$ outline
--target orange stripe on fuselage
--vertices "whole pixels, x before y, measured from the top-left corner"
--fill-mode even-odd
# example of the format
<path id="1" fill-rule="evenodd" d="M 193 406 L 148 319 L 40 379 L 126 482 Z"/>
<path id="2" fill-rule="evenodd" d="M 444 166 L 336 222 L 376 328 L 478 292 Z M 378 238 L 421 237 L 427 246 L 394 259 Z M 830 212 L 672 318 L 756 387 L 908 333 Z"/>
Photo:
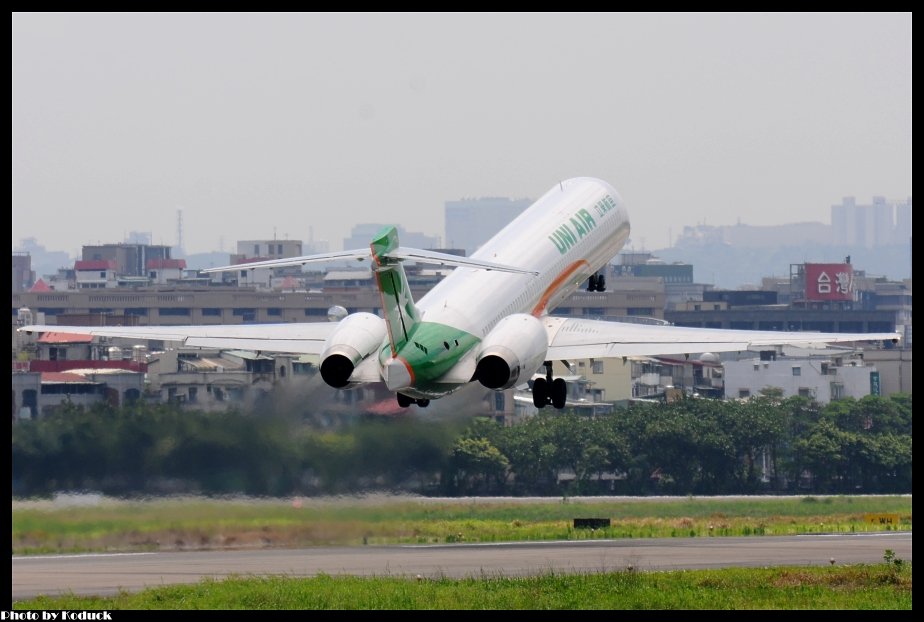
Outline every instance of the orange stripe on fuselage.
<path id="1" fill-rule="evenodd" d="M 589 268 L 589 263 L 585 260 L 578 260 L 567 266 L 553 281 L 550 285 L 543 293 L 539 301 L 531 312 L 532 315 L 538 317 L 545 311 L 550 299 L 561 287 L 582 265 Z"/>
<path id="2" fill-rule="evenodd" d="M 416 379 L 414 371 L 412 367 L 408 361 L 403 357 L 398 357 L 395 359 L 404 364 L 410 376 L 411 382 L 410 386 L 414 386 Z"/>

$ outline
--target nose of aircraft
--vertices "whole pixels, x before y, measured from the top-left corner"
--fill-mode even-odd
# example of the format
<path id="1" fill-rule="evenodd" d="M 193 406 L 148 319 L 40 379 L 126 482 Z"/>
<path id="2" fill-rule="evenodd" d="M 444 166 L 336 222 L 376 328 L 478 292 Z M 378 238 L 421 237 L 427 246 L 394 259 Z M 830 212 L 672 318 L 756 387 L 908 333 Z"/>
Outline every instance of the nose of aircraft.
<path id="1" fill-rule="evenodd" d="M 383 367 L 383 378 L 388 389 L 394 391 L 409 387 L 413 384 L 413 374 L 411 369 L 407 362 L 400 358 L 390 358 Z"/>

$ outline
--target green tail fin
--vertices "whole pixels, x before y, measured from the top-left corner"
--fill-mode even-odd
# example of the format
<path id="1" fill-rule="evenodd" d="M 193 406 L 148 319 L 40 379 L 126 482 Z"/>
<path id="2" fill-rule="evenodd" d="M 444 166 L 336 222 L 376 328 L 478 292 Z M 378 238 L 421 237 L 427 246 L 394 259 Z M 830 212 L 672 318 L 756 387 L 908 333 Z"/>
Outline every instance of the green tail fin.
<path id="1" fill-rule="evenodd" d="M 419 313 L 412 298 L 404 269 L 400 261 L 389 257 L 388 253 L 399 247 L 396 227 L 390 226 L 382 229 L 374 239 L 370 246 L 373 257 L 376 282 L 382 298 L 384 316 L 387 324 L 389 338 L 393 355 L 408 341 L 414 327 L 419 321 Z"/>

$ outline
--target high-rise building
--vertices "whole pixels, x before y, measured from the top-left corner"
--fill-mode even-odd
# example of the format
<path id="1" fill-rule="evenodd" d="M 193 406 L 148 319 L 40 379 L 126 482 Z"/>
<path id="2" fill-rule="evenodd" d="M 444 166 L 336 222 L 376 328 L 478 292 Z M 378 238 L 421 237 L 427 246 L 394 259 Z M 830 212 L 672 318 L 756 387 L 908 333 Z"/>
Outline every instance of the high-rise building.
<path id="1" fill-rule="evenodd" d="M 912 225 L 912 200 L 910 196 L 906 201 L 897 202 L 895 206 L 895 236 L 894 243 L 903 244 L 909 241 L 911 237 Z"/>
<path id="2" fill-rule="evenodd" d="M 867 248 L 873 248 L 901 243 L 910 236 L 911 226 L 911 197 L 904 201 L 890 201 L 881 196 L 874 196 L 870 205 L 859 205 L 854 197 L 845 197 L 840 205 L 831 205 L 831 220 L 834 244 L 855 245 Z"/>
<path id="3" fill-rule="evenodd" d="M 32 269 L 31 262 L 31 257 L 28 252 L 14 252 L 12 254 L 12 292 L 15 293 L 26 291 L 31 288 L 35 281 L 35 273 Z"/>
<path id="4" fill-rule="evenodd" d="M 464 249 L 467 255 L 471 255 L 480 246 L 520 214 L 532 203 L 531 199 L 514 199 L 503 197 L 485 197 L 487 198 L 467 199 L 445 202 L 445 213 L 446 243 L 447 247 Z"/>

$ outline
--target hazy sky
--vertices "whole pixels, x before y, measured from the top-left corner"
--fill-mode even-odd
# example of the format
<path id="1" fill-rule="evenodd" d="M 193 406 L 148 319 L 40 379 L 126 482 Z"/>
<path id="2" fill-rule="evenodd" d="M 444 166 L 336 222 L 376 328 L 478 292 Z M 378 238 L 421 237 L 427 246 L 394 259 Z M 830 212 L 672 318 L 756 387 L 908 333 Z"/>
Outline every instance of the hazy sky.
<path id="1" fill-rule="evenodd" d="M 902 199 L 911 195 L 911 14 L 12 14 L 12 242 L 31 235 L 48 248 L 77 254 L 82 244 L 123 241 L 129 231 L 151 232 L 155 243 L 176 244 L 177 209 L 182 209 L 186 252 L 232 249 L 235 240 L 261 238 L 328 239 L 334 251 L 357 222 L 392 222 L 442 238 L 444 200 L 483 196 L 537 197 L 561 179 L 590 174 L 611 181 L 629 205 L 633 247 L 661 248 L 687 224 L 768 224 L 810 220 L 829 222 L 829 206 L 850 194 L 867 204 L 873 194 Z"/>

